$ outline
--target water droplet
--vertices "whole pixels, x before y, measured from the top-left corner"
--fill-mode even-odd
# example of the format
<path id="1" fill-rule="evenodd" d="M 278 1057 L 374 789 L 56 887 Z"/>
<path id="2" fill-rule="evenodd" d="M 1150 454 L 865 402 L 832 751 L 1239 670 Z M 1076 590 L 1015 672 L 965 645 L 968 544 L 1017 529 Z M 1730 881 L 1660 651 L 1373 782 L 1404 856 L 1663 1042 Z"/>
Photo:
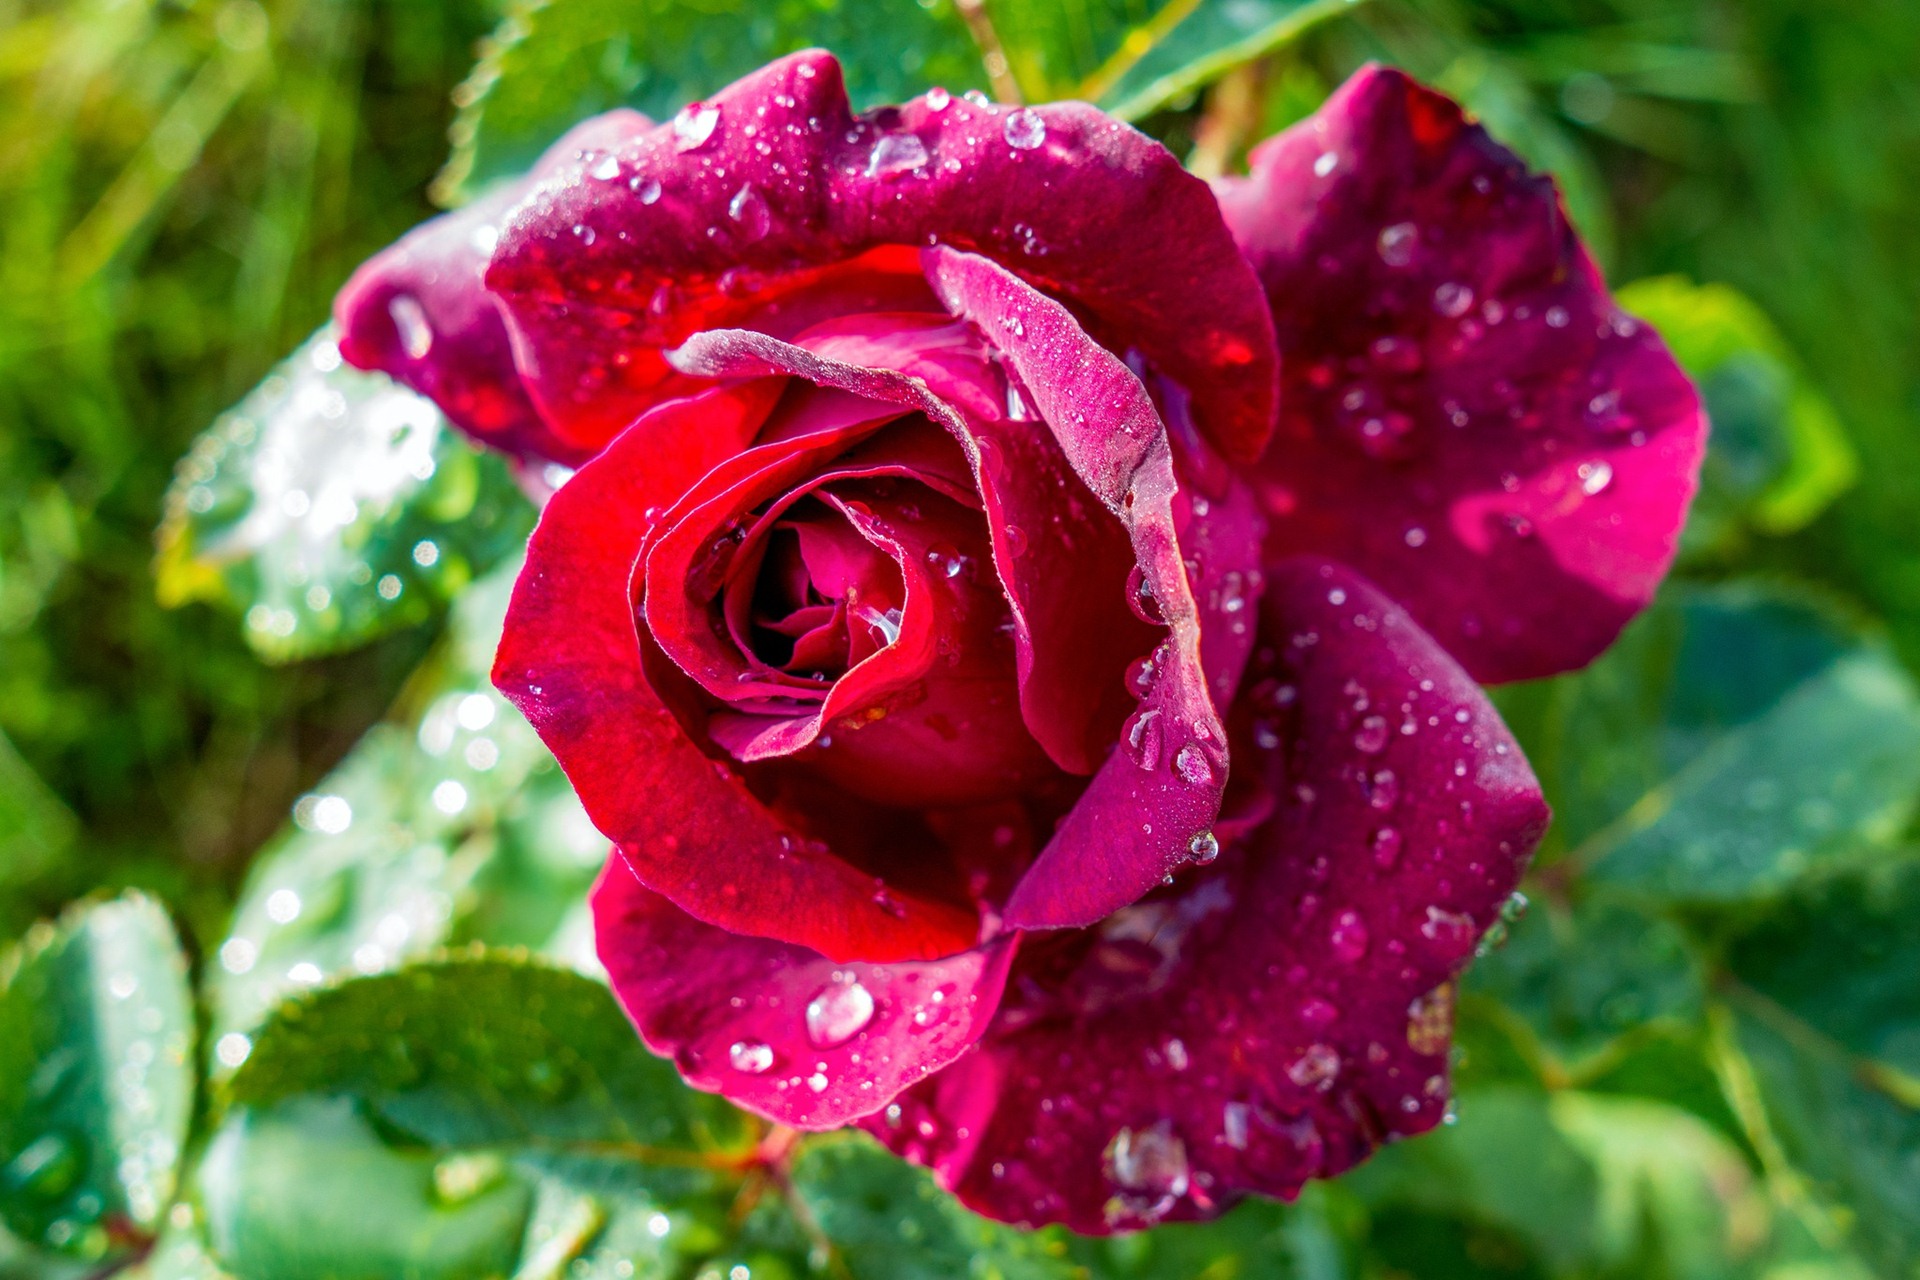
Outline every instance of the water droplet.
<path id="1" fill-rule="evenodd" d="M 1589 496 L 1596 496 L 1608 488 L 1614 477 L 1614 471 L 1610 463 L 1604 460 L 1597 460 L 1580 464 L 1576 472 L 1582 491 Z"/>
<path id="2" fill-rule="evenodd" d="M 768 1044 L 755 1041 L 740 1041 L 732 1044 L 729 1050 L 729 1060 L 734 1069 L 749 1074 L 762 1074 L 772 1067 L 775 1057 L 774 1052 Z"/>
<path id="3" fill-rule="evenodd" d="M 758 240 L 766 235 L 771 225 L 771 215 L 763 197 L 749 183 L 742 185 L 730 200 L 728 208 L 730 218 L 740 226 L 744 235 L 751 240 Z"/>
<path id="4" fill-rule="evenodd" d="M 1044 142 L 1046 135 L 1046 125 L 1044 119 L 1035 111 L 1023 107 L 1010 112 L 1003 122 L 1003 135 L 1008 145 L 1018 150 L 1030 150 L 1038 147 Z"/>
<path id="5" fill-rule="evenodd" d="M 1459 318 L 1473 307 L 1476 297 L 1471 287 L 1455 282 L 1445 282 L 1436 288 L 1433 295 L 1433 306 L 1439 314 L 1448 318 Z"/>
<path id="6" fill-rule="evenodd" d="M 1424 545 L 1428 539 L 1426 531 L 1418 526 L 1414 526 L 1407 529 L 1404 535 L 1404 543 L 1411 548 L 1418 548 Z"/>
<path id="7" fill-rule="evenodd" d="M 406 353 L 413 360 L 424 359 L 430 352 L 434 338 L 432 328 L 421 303 L 410 294 L 396 294 L 389 302 L 387 310 Z"/>
<path id="8" fill-rule="evenodd" d="M 1374 862 L 1382 869 L 1390 869 L 1397 864 L 1403 844 L 1403 838 L 1396 828 L 1390 826 L 1380 828 L 1373 836 L 1371 845 Z"/>
<path id="9" fill-rule="evenodd" d="M 1339 157 L 1335 151 L 1322 152 L 1316 159 L 1312 168 L 1315 175 L 1323 178 L 1329 175 L 1338 167 Z"/>
<path id="10" fill-rule="evenodd" d="M 1386 717 L 1378 715 L 1369 715 L 1363 719 L 1353 738 L 1354 748 L 1365 754 L 1376 754 L 1384 749 L 1389 739 L 1390 731 Z"/>
<path id="11" fill-rule="evenodd" d="M 1195 864 L 1204 866 L 1213 863 L 1220 855 L 1220 843 L 1212 831 L 1202 831 L 1191 838 L 1188 847 L 1190 857 Z"/>
<path id="12" fill-rule="evenodd" d="M 822 1070 L 817 1070 L 807 1078 L 806 1082 L 809 1088 L 817 1094 L 824 1092 L 830 1083 L 829 1077 Z"/>
<path id="13" fill-rule="evenodd" d="M 1461 954 L 1471 946 L 1475 939 L 1475 923 L 1470 915 L 1445 909 L 1436 905 L 1427 908 L 1425 921 L 1420 926 L 1420 933 L 1440 951 L 1450 956 Z"/>
<path id="14" fill-rule="evenodd" d="M 1114 1185 L 1129 1191 L 1176 1197 L 1186 1194 L 1190 1179 L 1190 1169 L 1184 1145 L 1166 1119 L 1144 1129 L 1120 1128 L 1104 1152 L 1105 1173 Z"/>
<path id="15" fill-rule="evenodd" d="M 621 171 L 620 164 L 616 156 L 608 154 L 593 166 L 590 170 L 590 176 L 600 181 L 613 181 L 618 179 Z"/>
<path id="16" fill-rule="evenodd" d="M 1452 1034 L 1454 1003 L 1454 986 L 1450 983 L 1445 983 L 1411 1002 L 1408 1008 L 1407 1043 L 1418 1054 L 1435 1055 L 1445 1052 Z"/>
<path id="17" fill-rule="evenodd" d="M 1151 771 L 1158 768 L 1163 752 L 1164 731 L 1159 710 L 1144 707 L 1137 709 L 1126 725 L 1125 736 L 1130 756 L 1141 769 Z"/>
<path id="18" fill-rule="evenodd" d="M 1363 787 L 1368 797 L 1370 807 L 1383 812 L 1392 809 L 1398 798 L 1398 779 L 1392 770 L 1382 769 L 1363 781 Z"/>
<path id="19" fill-rule="evenodd" d="M 1176 754 L 1175 767 L 1180 776 L 1191 785 L 1204 786 L 1213 782 L 1213 767 L 1197 743 L 1187 743 Z"/>
<path id="20" fill-rule="evenodd" d="M 970 565 L 970 559 L 949 544 L 933 544 L 926 553 L 927 562 L 942 577 L 948 580 L 958 579 Z"/>
<path id="21" fill-rule="evenodd" d="M 1570 312 L 1563 306 L 1556 305 L 1548 308 L 1545 317 L 1546 322 L 1549 327 L 1557 329 L 1564 328 L 1570 323 Z"/>
<path id="22" fill-rule="evenodd" d="M 1325 1092 L 1332 1087 L 1340 1071 L 1341 1059 L 1338 1052 L 1327 1044 L 1315 1043 L 1307 1047 L 1300 1056 L 1286 1067 L 1286 1074 L 1297 1086 L 1317 1092 Z"/>
<path id="23" fill-rule="evenodd" d="M 682 152 L 696 150 L 708 142 L 714 134 L 720 115 L 719 108 L 698 103 L 690 103 L 679 111 L 672 122 L 676 149 Z"/>
<path id="24" fill-rule="evenodd" d="M 985 107 L 990 105 L 991 99 L 982 91 L 974 87 L 965 91 L 962 95 L 965 101 L 977 107 Z"/>
<path id="25" fill-rule="evenodd" d="M 1377 239 L 1377 251 L 1382 260 L 1392 267 L 1406 266 L 1411 262 L 1418 238 L 1417 226 L 1410 222 L 1403 222 L 1388 226 L 1381 231 Z"/>
<path id="26" fill-rule="evenodd" d="M 909 173 L 924 167 L 929 159 L 929 153 L 919 137 L 910 133 L 882 134 L 876 141 L 869 155 L 866 173 L 869 177 Z"/>
<path id="27" fill-rule="evenodd" d="M 1363 919 L 1356 911 L 1349 910 L 1341 912 L 1336 918 L 1330 936 L 1330 946 L 1336 958 L 1347 963 L 1355 963 L 1365 955 L 1369 944 L 1369 934 Z"/>
<path id="28" fill-rule="evenodd" d="M 925 101 L 929 110 L 936 112 L 944 111 L 951 102 L 951 94 L 943 87 L 935 86 L 927 91 L 925 95 Z"/>
<path id="29" fill-rule="evenodd" d="M 1127 588 L 1128 603 L 1138 617 L 1152 625 L 1165 625 L 1165 617 L 1151 581 L 1137 563 L 1130 572 Z"/>
<path id="30" fill-rule="evenodd" d="M 827 1048 L 847 1041 L 868 1025 L 874 1016 L 875 1002 L 870 992 L 858 981 L 849 976 L 835 981 L 816 994 L 805 1008 L 805 1022 L 809 1040 L 818 1047 Z"/>
<path id="31" fill-rule="evenodd" d="M 650 176 L 644 177 L 637 175 L 629 181 L 630 189 L 635 192 L 642 205 L 651 205 L 659 200 L 663 191 L 662 185 L 658 179 Z"/>

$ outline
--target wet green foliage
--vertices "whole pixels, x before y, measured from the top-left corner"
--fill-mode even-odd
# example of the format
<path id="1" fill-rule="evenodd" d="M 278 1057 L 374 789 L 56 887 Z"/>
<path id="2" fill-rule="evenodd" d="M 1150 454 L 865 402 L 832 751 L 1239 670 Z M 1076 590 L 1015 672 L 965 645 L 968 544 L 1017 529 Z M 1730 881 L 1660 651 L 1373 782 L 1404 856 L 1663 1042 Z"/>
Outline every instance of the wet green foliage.
<path id="1" fill-rule="evenodd" d="M 268 0 L 0 0 L 0 683 L 0 934 L 21 939 L 0 962 L 0 1276 L 295 1277 L 1289 1277 L 1910 1278 L 1920 1264 L 1920 697 L 1920 485 L 1920 228 L 1910 180 L 1920 169 L 1920 9 L 1788 0 L 1545 0 L 801 2 Z M 627 102 L 660 117 L 777 52 L 832 46 L 863 104 L 942 85 L 1100 100 L 1215 172 L 1369 58 L 1388 58 L 1462 96 L 1498 135 L 1553 172 L 1629 307 L 1657 322 L 1705 391 L 1717 428 L 1677 579 L 1606 657 L 1584 672 L 1498 692 L 1558 813 L 1518 914 L 1460 991 L 1456 1121 L 1284 1206 L 1250 1201 L 1218 1221 L 1099 1241 L 987 1224 L 859 1135 L 789 1140 L 683 1085 L 640 1046 L 598 976 L 582 905 L 602 849 L 554 764 L 484 677 L 530 511 L 498 461 L 474 454 L 418 400 L 334 366 L 316 329 L 351 266 L 445 200 L 518 168 L 583 112 Z"/>

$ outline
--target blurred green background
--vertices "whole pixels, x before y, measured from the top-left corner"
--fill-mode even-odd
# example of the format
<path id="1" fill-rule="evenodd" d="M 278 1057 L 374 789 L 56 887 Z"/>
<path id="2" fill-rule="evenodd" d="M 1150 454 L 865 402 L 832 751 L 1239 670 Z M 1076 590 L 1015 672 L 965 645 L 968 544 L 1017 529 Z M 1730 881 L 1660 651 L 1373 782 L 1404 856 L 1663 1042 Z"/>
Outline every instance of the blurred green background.
<path id="1" fill-rule="evenodd" d="M 1202 171 L 1233 164 L 1250 141 L 1302 114 L 1363 59 L 1390 58 L 1464 98 L 1503 139 L 1561 178 L 1577 221 L 1633 308 L 1659 321 L 1709 391 L 1719 434 L 1678 591 L 1601 669 L 1500 695 L 1562 815 L 1531 891 L 1545 900 L 1463 998 L 1465 1082 L 1486 1086 L 1461 1127 L 1308 1206 L 1187 1245 L 1124 1246 L 1098 1264 L 1141 1275 L 1303 1275 L 1630 1275 L 1913 1276 L 1920 1232 L 1920 966 L 1908 775 L 1901 763 L 1848 757 L 1866 738 L 1899 755 L 1920 640 L 1920 7 L 1909 0 L 1382 0 L 1343 6 L 1246 1 L 1257 19 L 1311 9 L 1296 31 L 1185 80 L 1193 22 L 1252 22 L 1227 4 L 988 3 L 1006 59 L 970 76 L 949 37 L 966 24 L 944 5 L 898 5 L 900 26 L 935 34 L 864 62 L 874 94 L 910 92 L 925 80 L 1019 86 L 1032 98 L 1101 89 Z M 443 637 L 448 588 L 366 642 L 288 662 L 238 620 L 247 602 L 211 589 L 156 590 L 156 530 L 178 462 L 201 433 L 315 330 L 350 269 L 467 186 L 516 166 L 572 116 L 622 99 L 684 101 L 804 30 L 887 46 L 894 33 L 869 4 L 583 3 L 505 7 L 497 0 L 0 0 L 0 937 L 93 892 L 145 888 L 181 923 L 189 962 L 202 967 L 266 907 L 237 908 L 259 852 L 372 726 L 351 788 L 437 716 L 485 664 Z M 1693 845 L 1630 802 L 1694 788 L 1712 840 L 1763 843 L 1781 828 L 1710 808 L 1764 768 L 1861 810 L 1788 852 L 1860 876 L 1801 883 L 1768 843 L 1736 892 L 1675 891 L 1671 860 Z M 1873 1051 L 1850 1069 L 1894 1104 L 1849 1129 L 1817 1108 L 1756 1123 L 1766 1046 L 1731 1052 L 1729 973 L 1779 1007 L 1839 1010 L 1821 1033 Z M 452 939 L 550 943 L 565 911 L 482 895 Z M 1677 1260 L 1639 1228 L 1697 1193 L 1707 1177 L 1715 1243 Z M 1699 766 L 1703 735 L 1772 705 L 1773 690 L 1801 719 Z M 1551 1186 L 1558 1143 L 1591 1156 L 1561 1204 L 1502 1220 L 1497 1207 Z M 579 888 L 595 850 L 558 870 L 495 860 L 482 874 Z M 1823 662 L 1866 636 L 1869 681 L 1811 690 Z M 279 989 L 214 1002 L 213 1029 L 251 1025 Z M 1659 910 L 1623 926 L 1592 906 L 1588 882 Z M 1110 35 L 1131 30 L 1176 35 L 1125 66 Z M 1825 1144 L 1876 1144 L 1872 1169 L 1836 1169 Z M 703 15 L 738 13 L 749 37 L 733 50 Z M 1820 983 L 1851 972 L 1876 985 L 1838 997 Z M 544 777 L 537 760 L 493 776 Z"/>

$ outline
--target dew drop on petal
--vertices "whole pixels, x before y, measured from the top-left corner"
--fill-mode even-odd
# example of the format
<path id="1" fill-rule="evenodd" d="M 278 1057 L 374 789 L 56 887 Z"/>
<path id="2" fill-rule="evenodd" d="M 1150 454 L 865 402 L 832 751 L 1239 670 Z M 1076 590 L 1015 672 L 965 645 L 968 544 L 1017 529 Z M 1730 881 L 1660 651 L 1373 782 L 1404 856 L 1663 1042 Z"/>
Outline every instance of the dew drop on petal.
<path id="1" fill-rule="evenodd" d="M 951 96 L 948 90 L 938 85 L 926 91 L 925 98 L 926 105 L 932 111 L 937 112 L 944 111 L 951 102 Z"/>
<path id="2" fill-rule="evenodd" d="M 1125 1190 L 1178 1197 L 1186 1193 L 1190 1180 L 1190 1168 L 1184 1144 L 1165 1119 L 1143 1129 L 1121 1128 L 1108 1145 L 1104 1158 L 1105 1171 L 1110 1182 Z"/>
<path id="3" fill-rule="evenodd" d="M 889 133 L 878 138 L 869 154 L 866 172 L 868 177 L 906 174 L 922 168 L 928 163 L 929 153 L 919 137 L 910 133 L 893 134 Z"/>
<path id="4" fill-rule="evenodd" d="M 676 149 L 683 152 L 695 150 L 706 144 L 713 137 L 720 115 L 719 108 L 699 103 L 690 103 L 679 111 L 672 122 Z"/>
<path id="5" fill-rule="evenodd" d="M 1356 911 L 1348 910 L 1340 913 L 1336 918 L 1330 936 L 1330 946 L 1336 958 L 1346 963 L 1353 963 L 1363 958 L 1367 951 L 1369 943 L 1368 931 L 1363 919 Z"/>
<path id="6" fill-rule="evenodd" d="M 1125 727 L 1124 734 L 1129 755 L 1142 770 L 1152 771 L 1158 767 L 1162 756 L 1164 735 L 1160 712 L 1154 708 L 1146 707 L 1137 710 Z"/>
<path id="7" fill-rule="evenodd" d="M 388 312 L 407 355 L 414 360 L 424 359 L 430 352 L 435 336 L 421 303 L 410 294 L 396 294 L 388 303 Z"/>
<path id="8" fill-rule="evenodd" d="M 636 176 L 630 180 L 629 185 L 643 205 L 652 205 L 660 199 L 663 190 L 662 185 L 657 178 Z"/>
<path id="9" fill-rule="evenodd" d="M 1191 785 L 1204 786 L 1213 782 L 1213 769 L 1205 754 L 1196 743 L 1188 743 L 1182 747 L 1176 755 L 1175 768 L 1181 777 Z"/>
<path id="10" fill-rule="evenodd" d="M 1412 222 L 1401 222 L 1386 227 L 1379 234 L 1376 246 L 1378 254 L 1386 264 L 1397 267 L 1408 265 L 1412 260 L 1418 237 L 1417 227 Z"/>
<path id="11" fill-rule="evenodd" d="M 752 1041 L 740 1041 L 732 1044 L 729 1050 L 729 1062 L 736 1070 L 749 1074 L 760 1074 L 770 1069 L 774 1061 L 774 1052 L 770 1046 L 764 1043 Z"/>
<path id="12" fill-rule="evenodd" d="M 1389 726 L 1385 717 L 1378 715 L 1369 715 L 1363 719 L 1353 738 L 1355 749 L 1365 754 L 1376 754 L 1383 750 L 1387 744 L 1390 734 Z"/>
<path id="13" fill-rule="evenodd" d="M 1606 490 L 1613 481 L 1614 471 L 1610 463 L 1604 460 L 1597 460 L 1580 464 L 1576 471 L 1582 492 L 1589 496 L 1596 496 Z"/>
<path id="14" fill-rule="evenodd" d="M 805 1009 L 805 1021 L 809 1040 L 818 1047 L 827 1048 L 845 1042 L 867 1026 L 875 1013 L 875 1003 L 871 994 L 858 980 L 849 979 L 832 982 L 813 997 Z"/>
<path id="15" fill-rule="evenodd" d="M 1213 863 L 1220 855 L 1220 843 L 1212 831 L 1202 831 L 1191 838 L 1188 847 L 1190 857 L 1195 864 L 1204 866 Z"/>
<path id="16" fill-rule="evenodd" d="M 1023 107 L 1010 112 L 1003 122 L 1003 135 L 1008 145 L 1018 150 L 1030 150 L 1038 147 L 1044 142 L 1046 135 L 1046 124 L 1038 112 Z"/>
<path id="17" fill-rule="evenodd" d="M 1317 1043 L 1308 1046 L 1301 1055 L 1286 1067 L 1286 1074 L 1297 1086 L 1317 1092 L 1324 1092 L 1332 1087 L 1340 1071 L 1341 1059 L 1337 1051 L 1326 1044 Z"/>
<path id="18" fill-rule="evenodd" d="M 743 184 L 730 200 L 728 208 L 730 218 L 740 226 L 744 235 L 750 240 L 758 240 L 766 235 L 771 225 L 771 216 L 764 199 L 750 184 Z"/>

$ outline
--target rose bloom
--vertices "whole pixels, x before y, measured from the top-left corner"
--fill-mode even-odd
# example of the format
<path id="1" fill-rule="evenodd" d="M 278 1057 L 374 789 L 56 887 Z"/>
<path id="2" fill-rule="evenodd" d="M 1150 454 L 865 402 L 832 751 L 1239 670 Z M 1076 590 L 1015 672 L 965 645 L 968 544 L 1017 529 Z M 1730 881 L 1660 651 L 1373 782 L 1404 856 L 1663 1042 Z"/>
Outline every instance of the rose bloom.
<path id="1" fill-rule="evenodd" d="M 420 228 L 360 270 L 336 308 L 346 358 L 423 390 L 470 434 L 558 477 L 515 591 L 493 677 L 549 744 L 614 852 L 593 898 L 600 956 L 641 1035 L 694 1085 L 802 1130 L 860 1125 L 989 1216 L 1096 1232 L 1212 1215 L 1249 1190 L 1286 1197 L 1445 1114 L 1454 979 L 1508 899 L 1548 817 L 1536 778 L 1476 683 L 1546 675 L 1588 662 L 1650 596 L 1672 557 L 1707 431 L 1697 397 L 1654 333 L 1617 310 L 1553 191 L 1442 97 L 1389 70 L 1364 69 L 1313 117 L 1255 150 L 1251 175 L 1207 187 L 1155 142 L 1081 104 L 1004 108 L 933 91 L 906 105 L 851 115 L 835 60 L 815 51 L 783 59 L 661 125 L 621 111 L 582 124 L 520 182 Z"/>

